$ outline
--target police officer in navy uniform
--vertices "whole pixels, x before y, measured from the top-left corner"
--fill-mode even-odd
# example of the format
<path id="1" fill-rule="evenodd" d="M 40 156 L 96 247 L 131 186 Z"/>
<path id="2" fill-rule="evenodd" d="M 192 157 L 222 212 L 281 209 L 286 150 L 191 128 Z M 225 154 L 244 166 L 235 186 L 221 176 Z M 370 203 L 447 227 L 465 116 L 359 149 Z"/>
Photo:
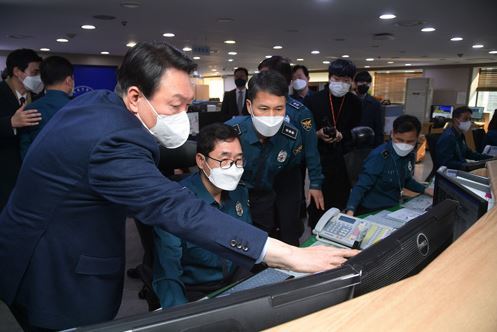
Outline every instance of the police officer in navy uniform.
<path id="1" fill-rule="evenodd" d="M 285 169 L 301 162 L 302 152 L 302 141 L 301 136 L 297 128 L 285 121 L 285 106 L 288 93 L 288 86 L 284 77 L 275 71 L 265 71 L 253 76 L 249 83 L 247 108 L 251 116 L 236 117 L 226 123 L 232 125 L 239 134 L 245 160 L 245 165 L 242 180 L 249 189 L 250 206 L 253 223 L 262 229 L 268 232 L 272 231 L 275 225 L 275 203 L 276 195 L 273 189 L 274 180 L 277 174 Z"/>
<path id="2" fill-rule="evenodd" d="M 413 179 L 415 160 L 415 155 L 414 151 L 421 128 L 421 124 L 417 118 L 409 115 L 403 115 L 394 120 L 393 126 L 392 140 L 383 144 L 372 151 L 364 163 L 363 170 L 353 188 L 348 200 L 346 210 L 348 215 L 361 214 L 381 209 L 390 208 L 399 204 L 402 196 L 403 189 L 405 188 L 418 193 L 423 193 L 433 196 L 433 191 Z"/>
<path id="3" fill-rule="evenodd" d="M 312 200 L 311 204 L 315 204 L 316 208 L 320 210 L 324 210 L 324 201 L 321 189 L 323 178 L 317 144 L 316 130 L 312 114 L 309 109 L 300 102 L 290 97 L 287 97 L 286 108 L 286 115 L 292 125 L 296 127 L 301 134 L 303 144 L 301 148 L 303 155 L 300 163 L 296 164 L 292 167 L 287 168 L 277 176 L 275 183 L 276 201 L 276 218 L 278 231 L 274 236 L 287 243 L 294 245 L 299 245 L 299 238 L 303 231 L 303 224 L 301 221 L 301 210 L 305 208 L 304 188 L 305 168 L 308 167 L 310 183 L 309 194 Z M 288 60 L 280 56 L 274 56 L 261 62 L 258 68 L 260 71 L 269 70 L 273 70 L 278 72 L 284 76 L 288 85 L 290 85 L 292 78 L 292 69 Z"/>

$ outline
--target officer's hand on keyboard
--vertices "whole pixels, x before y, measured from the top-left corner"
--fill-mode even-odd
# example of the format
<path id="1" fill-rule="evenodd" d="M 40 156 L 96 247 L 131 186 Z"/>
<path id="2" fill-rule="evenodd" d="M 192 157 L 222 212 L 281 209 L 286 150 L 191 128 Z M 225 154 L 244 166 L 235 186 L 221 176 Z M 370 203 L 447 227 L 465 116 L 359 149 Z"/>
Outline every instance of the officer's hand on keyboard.
<path id="1" fill-rule="evenodd" d="M 356 255 L 360 251 L 351 249 L 340 249 L 332 247 L 322 246 L 315 246 L 304 248 L 300 248 L 288 245 L 278 240 L 272 238 L 268 238 L 268 245 L 266 254 L 264 261 L 270 266 L 298 272 L 314 273 L 331 269 L 341 266 L 350 257 Z"/>

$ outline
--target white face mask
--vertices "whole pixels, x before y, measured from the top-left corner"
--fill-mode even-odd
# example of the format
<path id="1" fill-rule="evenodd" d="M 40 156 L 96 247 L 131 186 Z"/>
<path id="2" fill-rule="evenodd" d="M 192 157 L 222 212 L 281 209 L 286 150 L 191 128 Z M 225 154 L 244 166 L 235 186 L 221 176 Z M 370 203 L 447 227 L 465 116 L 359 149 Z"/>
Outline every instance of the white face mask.
<path id="1" fill-rule="evenodd" d="M 255 128 L 259 133 L 265 137 L 272 137 L 277 133 L 281 126 L 284 120 L 284 116 L 253 116 L 253 111 L 250 107 L 250 112 L 253 124 Z"/>
<path id="2" fill-rule="evenodd" d="M 305 89 L 305 88 L 307 85 L 307 81 L 302 79 L 297 79 L 292 82 L 292 86 L 295 91 L 299 91 Z"/>
<path id="3" fill-rule="evenodd" d="M 157 121 L 155 126 L 149 129 L 142 121 L 142 123 L 157 140 L 165 147 L 171 149 L 177 148 L 185 143 L 188 138 L 190 130 L 190 124 L 189 119 L 185 111 L 172 115 L 162 115 L 158 113 L 145 96 L 144 98 L 150 106 L 153 111 L 157 116 Z"/>
<path id="4" fill-rule="evenodd" d="M 345 95 L 350 89 L 351 84 L 343 82 L 338 82 L 330 80 L 329 85 L 329 89 L 333 96 L 337 97 L 341 97 Z"/>
<path id="5" fill-rule="evenodd" d="M 415 146 L 410 144 L 402 143 L 398 143 L 392 142 L 392 143 L 395 153 L 401 157 L 407 156 L 408 154 L 414 150 Z"/>
<path id="6" fill-rule="evenodd" d="M 25 88 L 30 91 L 36 94 L 40 93 L 43 89 L 43 83 L 42 83 L 40 75 L 36 75 L 34 76 L 27 76 L 22 82 Z"/>
<path id="7" fill-rule="evenodd" d="M 244 169 L 237 167 L 233 164 L 230 168 L 226 169 L 219 168 L 210 168 L 206 161 L 206 165 L 210 171 L 210 175 L 207 175 L 203 169 L 203 171 L 213 185 L 222 190 L 231 191 L 235 190 L 242 176 Z"/>
<path id="8" fill-rule="evenodd" d="M 460 122 L 458 127 L 460 127 L 458 128 L 464 132 L 467 132 L 471 127 L 471 121 L 463 121 L 465 122 Z"/>

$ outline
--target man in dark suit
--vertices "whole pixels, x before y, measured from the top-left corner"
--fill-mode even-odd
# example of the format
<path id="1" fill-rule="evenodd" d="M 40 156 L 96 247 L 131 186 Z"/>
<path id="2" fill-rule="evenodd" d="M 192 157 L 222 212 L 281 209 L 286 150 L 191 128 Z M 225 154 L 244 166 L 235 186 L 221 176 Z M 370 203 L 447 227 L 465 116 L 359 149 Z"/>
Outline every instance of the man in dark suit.
<path id="1" fill-rule="evenodd" d="M 248 78 L 248 70 L 242 67 L 238 67 L 234 72 L 234 79 L 236 88 L 230 91 L 225 92 L 222 104 L 221 111 L 224 116 L 225 122 L 235 116 L 244 115 L 248 115 L 246 104 L 247 95 L 246 92 L 246 85 Z"/>
<path id="2" fill-rule="evenodd" d="M 375 135 L 373 148 L 383 144 L 384 140 L 384 113 L 379 101 L 378 101 L 368 93 L 371 85 L 372 78 L 368 71 L 362 71 L 357 73 L 354 79 L 354 89 L 357 95 L 362 100 L 362 109 L 360 125 L 369 127 L 373 130 Z"/>
<path id="3" fill-rule="evenodd" d="M 125 217 L 130 214 L 145 224 L 157 226 L 245 267 L 264 260 L 268 265 L 309 272 L 328 269 L 343 263 L 346 257 L 354 255 L 356 251 L 325 248 L 296 248 L 267 237 L 267 233 L 220 212 L 194 196 L 189 190 L 165 178 L 156 167 L 159 157 L 158 141 L 168 149 L 184 144 L 190 131 L 186 110 L 194 95 L 189 75 L 197 66 L 180 51 L 166 44 L 139 43 L 126 54 L 118 73 L 119 95 L 109 91 L 90 92 L 71 101 L 53 117 L 31 146 L 8 204 L 0 215 L 0 265 L 5 273 L 0 273 L 0 299 L 4 301 L 25 330 L 62 329 L 111 320 L 117 312 L 121 301 L 125 260 Z"/>
<path id="4" fill-rule="evenodd" d="M 0 164 L 0 211 L 3 209 L 15 184 L 21 163 L 19 148 L 19 129 L 25 127 L 37 125 L 41 118 L 40 113 L 35 109 L 28 111 L 24 111 L 24 107 L 30 102 L 34 96 L 32 92 L 39 93 L 42 87 L 39 75 L 39 65 L 42 59 L 33 50 L 27 49 L 19 49 L 12 52 L 7 56 L 6 63 L 6 80 L 0 82 L 0 154 L 2 162 Z"/>

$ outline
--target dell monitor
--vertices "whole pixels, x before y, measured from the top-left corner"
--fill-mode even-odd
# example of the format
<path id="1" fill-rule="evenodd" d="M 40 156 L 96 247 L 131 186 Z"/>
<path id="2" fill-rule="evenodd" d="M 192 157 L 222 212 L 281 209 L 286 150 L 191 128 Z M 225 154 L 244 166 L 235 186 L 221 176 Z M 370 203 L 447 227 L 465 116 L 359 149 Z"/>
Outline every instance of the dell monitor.
<path id="1" fill-rule="evenodd" d="M 465 186 L 455 177 L 449 173 L 448 174 L 444 168 L 440 168 L 437 172 L 435 178 L 434 198 L 433 202 L 436 204 L 448 199 L 454 200 L 460 203 L 455 214 L 454 231 L 454 240 L 460 236 L 482 216 L 487 212 L 488 206 L 488 201 Z"/>
<path id="2" fill-rule="evenodd" d="M 483 119 L 484 107 L 469 107 L 472 111 L 472 113 L 471 118 L 474 120 L 481 120 Z"/>
<path id="3" fill-rule="evenodd" d="M 391 284 L 413 275 L 417 273 L 436 257 L 441 252 L 452 243 L 453 220 L 458 203 L 451 200 L 446 200 L 434 206 L 426 213 L 410 221 L 387 237 L 364 250 L 357 255 L 349 259 L 346 264 L 361 272 L 361 283 L 355 287 L 354 296 L 358 296 Z"/>
<path id="4" fill-rule="evenodd" d="M 76 329 L 78 331 L 168 331 L 251 331 L 265 329 L 292 320 L 350 299 L 353 293 L 354 286 L 358 284 L 360 279 L 360 274 L 350 266 L 344 266 L 339 268 L 298 278 L 286 280 L 278 283 L 241 291 L 225 296 L 198 301 L 156 312 L 125 318 L 110 322 Z"/>
<path id="5" fill-rule="evenodd" d="M 438 117 L 451 118 L 452 116 L 453 106 L 449 105 L 432 105 L 432 119 L 436 117 Z"/>

